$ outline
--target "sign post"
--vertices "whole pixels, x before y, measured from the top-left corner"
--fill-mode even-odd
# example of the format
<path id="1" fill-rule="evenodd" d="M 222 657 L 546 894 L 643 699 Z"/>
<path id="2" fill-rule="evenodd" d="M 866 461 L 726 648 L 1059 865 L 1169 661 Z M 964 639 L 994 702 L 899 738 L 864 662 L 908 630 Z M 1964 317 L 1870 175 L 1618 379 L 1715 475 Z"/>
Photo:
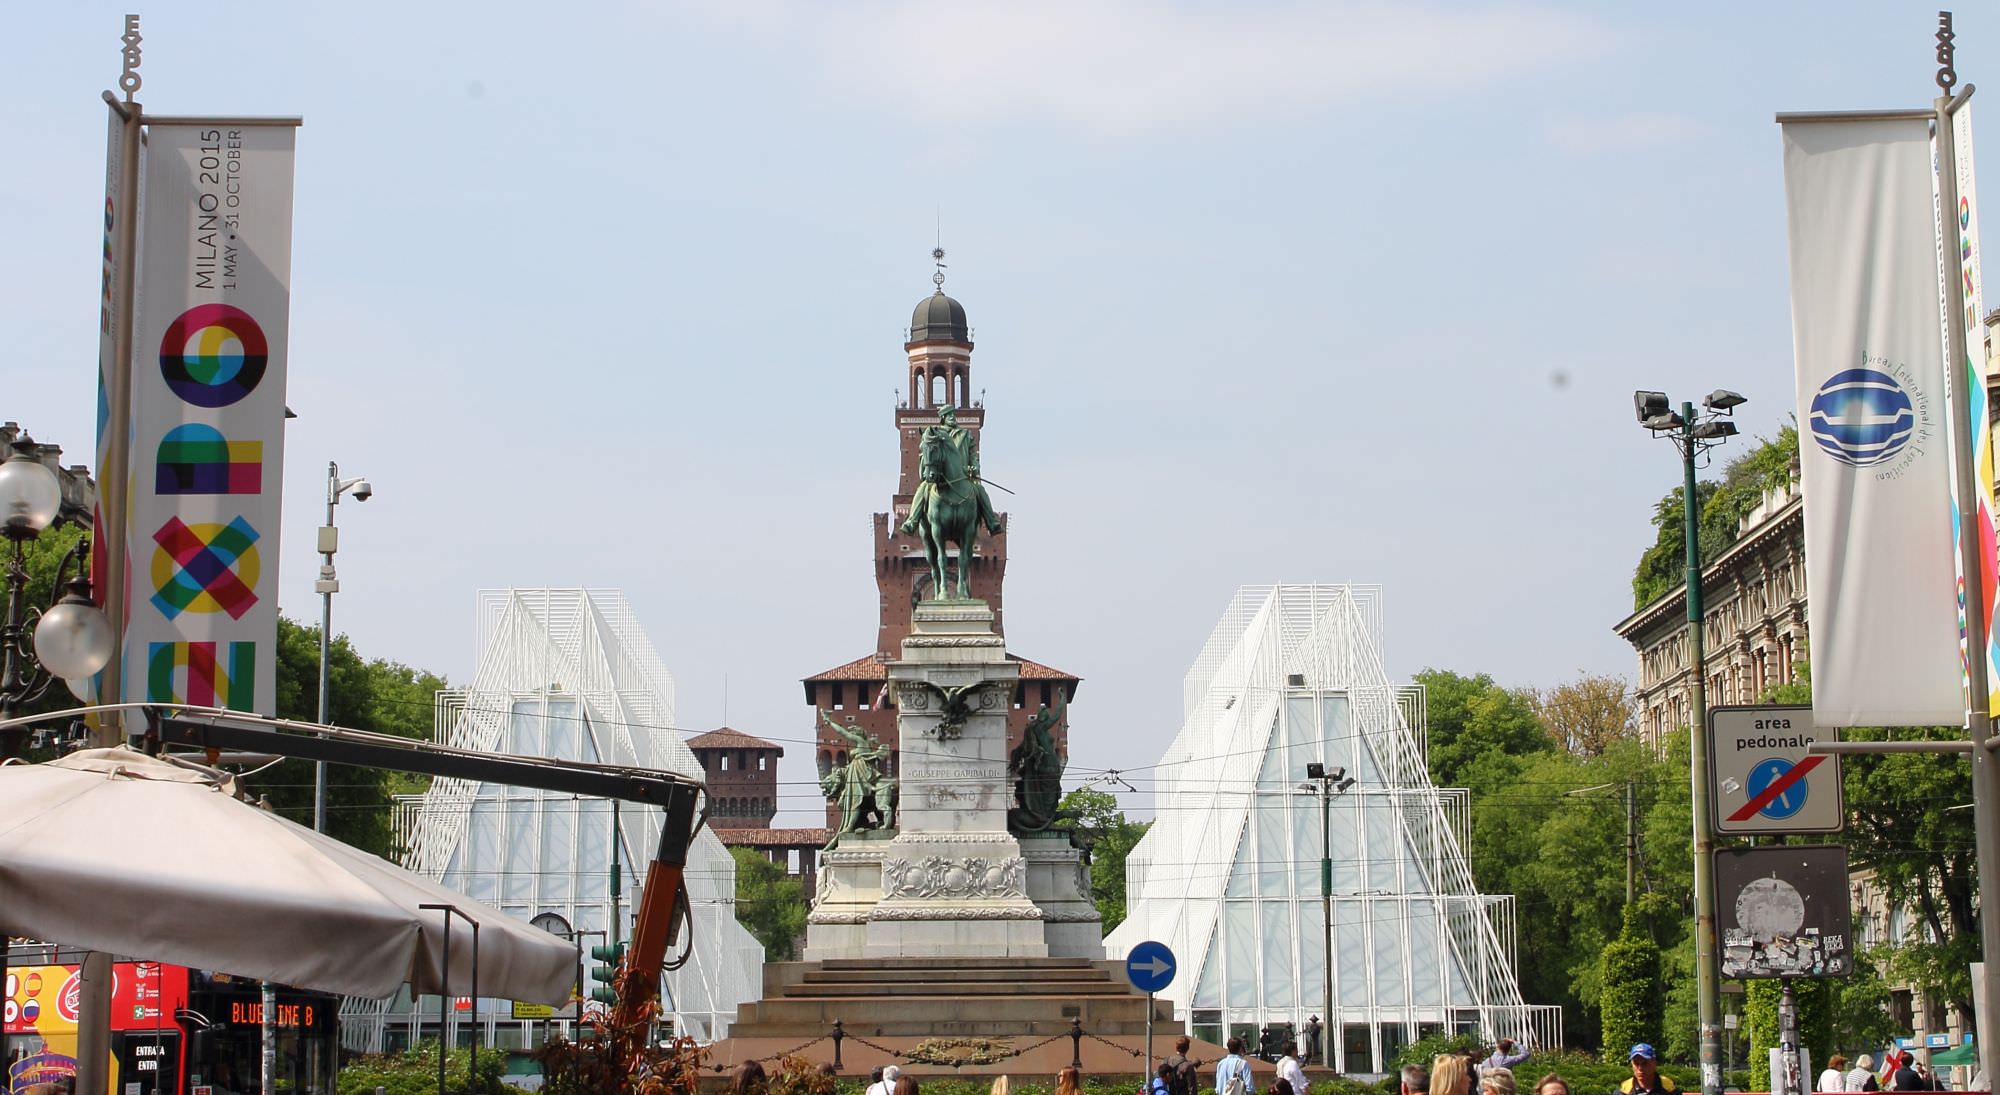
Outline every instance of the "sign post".
<path id="1" fill-rule="evenodd" d="M 1145 1086 L 1149 1089 L 1154 1072 L 1153 1055 L 1153 1030 L 1154 994 L 1170 985 L 1176 973 L 1177 965 L 1173 952 L 1165 944 L 1149 940 L 1136 945 L 1128 954 L 1126 961 L 1126 975 L 1133 986 L 1147 994 L 1145 1039 L 1146 1043 L 1146 1069 Z"/>
<path id="2" fill-rule="evenodd" d="M 1706 727 L 1711 765 L 1710 803 L 1718 835 L 1754 835 L 1840 832 L 1844 826 L 1845 810 L 1837 756 L 1808 751 L 1815 740 L 1837 740 L 1837 730 L 1815 727 L 1810 706 L 1760 705 L 1719 707 L 1709 710 Z"/>

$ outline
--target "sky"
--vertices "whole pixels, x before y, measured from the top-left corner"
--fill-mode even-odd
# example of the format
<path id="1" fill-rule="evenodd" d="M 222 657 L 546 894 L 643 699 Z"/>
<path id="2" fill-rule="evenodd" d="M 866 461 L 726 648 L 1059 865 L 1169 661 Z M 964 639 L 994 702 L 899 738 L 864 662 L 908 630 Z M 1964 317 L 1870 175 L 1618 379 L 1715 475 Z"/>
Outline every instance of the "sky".
<path id="1" fill-rule="evenodd" d="M 550 585 L 623 588 L 677 681 L 677 722 L 692 733 L 728 724 L 787 745 L 780 824 L 818 816 L 801 677 L 873 650 L 876 613 L 869 519 L 896 487 L 894 410 L 911 307 L 928 293 L 936 242 L 974 330 L 973 379 L 989 410 L 981 457 L 1011 516 L 1006 619 L 1011 650 L 1084 677 L 1071 720 L 1075 772 L 1151 764 L 1179 730 L 1180 681 L 1236 586 L 1280 581 L 1380 583 L 1392 675 L 1435 666 L 1543 687 L 1589 672 L 1631 676 L 1635 655 L 1615 634 L 1656 500 L 1679 483 L 1676 453 L 1633 423 L 1631 391 L 1742 391 L 1740 453 L 1790 420 L 1792 371 L 1777 111 L 1926 107 L 1932 97 L 1934 4 L 1156 3 L 1074 0 L 978 5 L 879 0 L 436 5 L 341 4 L 164 3 L 143 11 L 142 103 L 153 113 L 303 114 L 298 143 L 281 609 L 316 621 L 313 541 L 329 459 L 376 487 L 367 504 L 342 503 L 336 626 L 363 652 L 469 679 L 477 589 Z M 2 293 L 14 347 L 0 378 L 0 416 L 91 460 L 106 89 L 117 79 L 124 7 L 81 2 L 17 6 L 0 47 Z M 1961 80 L 2000 79 L 2000 14 L 1966 5 L 1956 24 Z"/>

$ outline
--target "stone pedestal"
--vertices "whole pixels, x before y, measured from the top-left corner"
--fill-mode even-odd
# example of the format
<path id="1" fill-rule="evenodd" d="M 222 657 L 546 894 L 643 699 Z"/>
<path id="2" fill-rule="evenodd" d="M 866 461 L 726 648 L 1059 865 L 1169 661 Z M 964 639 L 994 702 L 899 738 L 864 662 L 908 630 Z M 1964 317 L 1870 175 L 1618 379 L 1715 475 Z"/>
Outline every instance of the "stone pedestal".
<path id="1" fill-rule="evenodd" d="M 989 957 L 1101 957 L 1100 926 L 1079 854 L 1061 833 L 1018 838 L 1007 830 L 1007 813 L 1013 802 L 1006 721 L 1020 673 L 993 627 L 993 613 L 980 601 L 924 601 L 913 610 L 913 633 L 903 642 L 903 658 L 888 666 L 901 740 L 897 828 L 842 836 L 833 850 L 822 854 L 819 888 L 808 924 L 806 960 L 846 958 Z"/>

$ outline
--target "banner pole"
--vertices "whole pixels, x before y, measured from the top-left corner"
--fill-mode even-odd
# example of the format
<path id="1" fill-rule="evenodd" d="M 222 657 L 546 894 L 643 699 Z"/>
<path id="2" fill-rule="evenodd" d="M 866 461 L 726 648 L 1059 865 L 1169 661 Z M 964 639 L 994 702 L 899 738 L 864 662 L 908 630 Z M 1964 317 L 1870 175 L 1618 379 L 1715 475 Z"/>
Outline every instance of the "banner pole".
<path id="1" fill-rule="evenodd" d="M 1971 755 L 1976 859 L 1980 905 L 1984 988 L 1988 999 L 2000 999 L 2000 757 L 1984 746 L 1992 735 L 1987 661 L 1989 640 L 1986 613 L 1988 595 L 1979 553 L 1983 551 L 1974 446 L 1972 384 L 1978 383 L 1983 363 L 1969 363 L 1964 307 L 1959 284 L 1964 275 L 1953 225 L 1958 221 L 1959 198 L 1953 112 L 1973 91 L 1970 84 L 1957 97 L 1948 88 L 1935 101 L 1935 129 L 1938 152 L 1939 238 L 1944 301 L 1948 391 L 1952 392 L 1953 483 L 1959 516 L 1958 528 L 1967 697 L 1966 729 L 1974 747 Z M 2000 1032 L 1980 1029 L 1976 1038 L 1979 1057 L 1988 1077 L 2000 1076 Z"/>

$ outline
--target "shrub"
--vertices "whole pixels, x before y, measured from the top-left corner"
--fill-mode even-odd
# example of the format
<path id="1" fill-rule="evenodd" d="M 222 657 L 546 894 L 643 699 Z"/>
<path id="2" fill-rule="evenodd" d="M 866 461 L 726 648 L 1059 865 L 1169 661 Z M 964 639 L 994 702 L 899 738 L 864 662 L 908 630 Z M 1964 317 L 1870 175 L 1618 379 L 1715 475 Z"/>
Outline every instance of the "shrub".
<path id="1" fill-rule="evenodd" d="M 435 1095 L 437 1083 L 438 1041 L 431 1038 L 399 1053 L 360 1056 L 343 1065 L 338 1075 L 337 1088 L 339 1095 L 372 1095 L 379 1086 L 389 1095 Z M 465 1085 L 471 1056 L 467 1048 L 453 1048 L 446 1054 L 446 1079 L 448 1087 L 455 1092 L 470 1092 L 474 1095 L 505 1095 L 510 1090 L 500 1083 L 508 1057 L 505 1050 L 487 1049 L 479 1051 L 471 1086 Z"/>

